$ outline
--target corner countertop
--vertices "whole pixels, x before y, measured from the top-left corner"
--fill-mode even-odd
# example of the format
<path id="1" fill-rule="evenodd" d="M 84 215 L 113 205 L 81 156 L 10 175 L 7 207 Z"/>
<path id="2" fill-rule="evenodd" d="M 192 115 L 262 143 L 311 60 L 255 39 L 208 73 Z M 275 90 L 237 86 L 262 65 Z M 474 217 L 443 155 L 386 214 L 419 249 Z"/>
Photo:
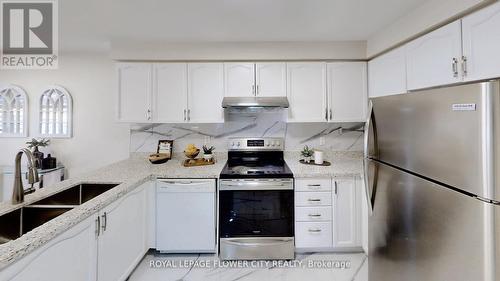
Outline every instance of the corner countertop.
<path id="1" fill-rule="evenodd" d="M 0 203 L 0 215 L 10 212 L 59 192 L 65 190 L 81 183 L 118 183 L 119 185 L 25 234 L 17 239 L 0 245 L 0 270 L 6 267 L 37 249 L 68 229 L 84 220 L 144 183 L 157 178 L 218 178 L 221 171 L 227 160 L 227 155 L 223 153 L 216 153 L 216 164 L 207 166 L 191 167 L 183 167 L 182 162 L 184 158 L 180 155 L 176 155 L 166 163 L 154 165 L 147 160 L 147 154 L 141 153 L 133 153 L 129 158 L 88 173 L 58 183 L 53 186 L 41 189 L 32 194 L 26 195 L 24 203 L 13 205 L 9 202 Z M 325 159 L 333 163 L 328 167 L 311 166 L 299 164 L 299 152 L 285 152 L 285 160 L 296 177 L 329 177 L 360 176 L 362 172 L 362 155 L 358 152 L 341 152 L 327 153 Z"/>

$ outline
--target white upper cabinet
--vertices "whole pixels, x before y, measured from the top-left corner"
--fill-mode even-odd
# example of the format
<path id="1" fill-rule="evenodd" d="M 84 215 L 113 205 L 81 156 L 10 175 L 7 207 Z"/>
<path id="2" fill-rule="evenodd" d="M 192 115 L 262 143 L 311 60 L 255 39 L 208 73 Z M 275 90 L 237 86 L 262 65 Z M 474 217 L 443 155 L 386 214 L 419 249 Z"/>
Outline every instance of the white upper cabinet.
<path id="1" fill-rule="evenodd" d="M 364 62 L 336 62 L 327 64 L 328 82 L 329 121 L 334 122 L 361 122 L 365 121 L 368 101 L 367 90 L 367 64 Z"/>
<path id="2" fill-rule="evenodd" d="M 326 63 L 322 62 L 298 62 L 287 64 L 287 95 L 289 100 L 290 106 L 288 110 L 288 122 L 327 122 L 328 112 L 326 97 Z"/>
<path id="3" fill-rule="evenodd" d="M 368 87 L 369 97 L 375 97 L 382 96 L 405 93 L 407 92 L 406 75 L 406 58 L 405 45 L 369 61 L 368 66 L 369 89 Z"/>
<path id="4" fill-rule="evenodd" d="M 412 90 L 431 87 L 440 85 L 456 83 L 462 81 L 462 77 L 460 69 L 460 61 L 462 57 L 461 42 L 461 20 L 456 21 L 414 40 L 407 44 L 406 48 L 407 60 L 407 76 L 408 90 Z"/>
<path id="5" fill-rule="evenodd" d="M 246 97 L 255 95 L 255 78 L 254 63 L 224 63 L 224 86 L 225 96 L 230 97 Z"/>
<path id="6" fill-rule="evenodd" d="M 286 63 L 282 62 L 270 62 L 268 63 L 256 63 L 255 68 L 255 75 L 256 95 L 263 97 L 273 97 L 286 96 L 286 75 L 287 77 L 286 68 Z"/>
<path id="7" fill-rule="evenodd" d="M 464 71 L 464 80 L 469 81 L 500 77 L 500 3 L 495 3 L 490 6 L 463 18 L 462 23 L 463 39 Z"/>
<path id="8" fill-rule="evenodd" d="M 154 65 L 154 88 L 153 103 L 154 107 L 153 114 L 153 118 L 154 122 L 163 123 L 174 122 L 178 123 L 186 121 L 187 117 L 187 111 L 188 107 L 187 100 L 187 63 L 159 63 Z"/>
<path id="9" fill-rule="evenodd" d="M 150 122 L 152 117 L 151 114 L 152 77 L 152 68 L 151 64 L 145 63 L 121 63 L 117 65 L 118 93 L 118 120 L 125 122 Z"/>
<path id="10" fill-rule="evenodd" d="M 224 121 L 224 112 L 222 106 L 222 101 L 224 94 L 224 70 L 223 63 L 190 63 L 188 66 L 188 103 L 189 105 L 187 117 L 189 122 L 198 123 L 216 123 Z"/>
<path id="11" fill-rule="evenodd" d="M 258 96 L 267 97 L 286 96 L 286 63 L 282 62 L 271 62 L 267 63 L 224 63 L 224 91 L 226 97 L 239 97 Z"/>

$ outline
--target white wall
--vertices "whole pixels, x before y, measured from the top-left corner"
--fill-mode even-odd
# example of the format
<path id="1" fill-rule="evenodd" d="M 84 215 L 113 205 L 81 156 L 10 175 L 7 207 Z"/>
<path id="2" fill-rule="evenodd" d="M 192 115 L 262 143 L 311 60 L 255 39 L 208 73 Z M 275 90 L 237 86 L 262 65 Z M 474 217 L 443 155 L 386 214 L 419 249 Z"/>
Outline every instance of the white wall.
<path id="1" fill-rule="evenodd" d="M 59 84 L 65 87 L 73 97 L 73 138 L 67 139 L 52 139 L 50 149 L 55 157 L 67 167 L 69 175 L 72 176 L 95 169 L 128 157 L 129 153 L 129 125 L 116 123 L 114 115 L 115 109 L 114 65 L 108 54 L 100 53 L 81 54 L 76 55 L 68 54 L 60 54 L 59 70 L 0 70 L 0 83 L 10 83 L 19 85 L 26 91 L 29 97 L 29 137 L 36 137 L 38 133 L 37 124 L 38 96 L 45 85 Z M 0 165 L 13 165 L 16 152 L 20 148 L 25 146 L 26 138 L 0 138 Z"/>
<path id="2" fill-rule="evenodd" d="M 403 16 L 393 23 L 372 35 L 367 41 L 367 57 L 370 58 L 398 44 L 432 29 L 471 10 L 484 5 L 497 1 L 498 0 L 428 0 L 416 9 Z"/>
<path id="3" fill-rule="evenodd" d="M 111 58 L 118 60 L 219 60 L 296 60 L 349 59 L 365 59 L 366 55 L 366 41 L 321 42 L 217 42 L 167 43 L 156 42 L 148 43 L 144 43 L 122 42 L 114 39 L 111 44 Z"/>

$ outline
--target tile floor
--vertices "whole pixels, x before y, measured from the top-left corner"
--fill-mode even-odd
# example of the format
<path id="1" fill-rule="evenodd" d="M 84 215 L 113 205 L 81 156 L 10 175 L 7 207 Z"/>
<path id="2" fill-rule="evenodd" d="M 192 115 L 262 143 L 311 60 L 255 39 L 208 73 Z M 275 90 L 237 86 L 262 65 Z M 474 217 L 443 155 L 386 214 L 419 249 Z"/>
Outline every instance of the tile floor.
<path id="1" fill-rule="evenodd" d="M 315 253 L 309 254 L 298 254 L 295 260 L 286 264 L 273 264 L 273 261 L 264 261 L 260 263 L 249 261 L 246 265 L 240 260 L 240 267 L 229 267 L 213 255 L 169 255 L 150 252 L 144 258 L 129 278 L 129 281 L 216 281 L 250 281 L 254 280 L 262 281 L 266 280 L 297 281 L 311 280 L 318 281 L 366 281 L 367 264 L 366 255 L 362 253 L 348 254 Z M 350 262 L 342 268 L 342 262 Z M 190 265 L 196 262 L 196 266 Z"/>

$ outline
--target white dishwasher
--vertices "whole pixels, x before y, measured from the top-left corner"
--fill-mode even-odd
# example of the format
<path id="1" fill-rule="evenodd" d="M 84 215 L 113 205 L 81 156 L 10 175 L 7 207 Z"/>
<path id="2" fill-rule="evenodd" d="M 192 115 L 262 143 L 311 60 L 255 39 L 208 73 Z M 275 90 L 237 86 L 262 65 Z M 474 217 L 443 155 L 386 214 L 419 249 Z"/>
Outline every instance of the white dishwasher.
<path id="1" fill-rule="evenodd" d="M 216 184 L 215 179 L 158 179 L 156 190 L 156 249 L 161 252 L 172 253 L 211 253 L 216 251 L 216 205 L 215 201 L 216 195 Z"/>

